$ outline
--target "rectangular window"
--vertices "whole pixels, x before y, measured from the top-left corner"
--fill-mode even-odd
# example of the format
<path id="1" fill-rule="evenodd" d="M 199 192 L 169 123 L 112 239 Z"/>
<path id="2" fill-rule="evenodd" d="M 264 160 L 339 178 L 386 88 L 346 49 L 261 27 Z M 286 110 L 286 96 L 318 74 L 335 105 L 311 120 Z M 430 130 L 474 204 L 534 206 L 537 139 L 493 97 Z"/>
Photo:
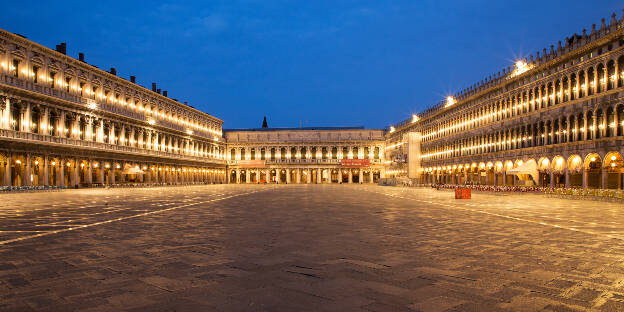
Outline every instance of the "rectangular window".
<path id="1" fill-rule="evenodd" d="M 79 89 L 80 95 L 83 96 L 83 91 L 85 84 L 86 83 L 80 82 Z"/>
<path id="2" fill-rule="evenodd" d="M 49 75 L 49 79 L 51 83 L 51 87 L 54 88 L 55 88 L 55 84 L 56 82 L 55 77 L 56 73 L 52 72 L 50 72 Z"/>
<path id="3" fill-rule="evenodd" d="M 70 88 L 71 78 L 67 78 L 65 79 L 66 85 L 66 92 L 70 92 Z"/>

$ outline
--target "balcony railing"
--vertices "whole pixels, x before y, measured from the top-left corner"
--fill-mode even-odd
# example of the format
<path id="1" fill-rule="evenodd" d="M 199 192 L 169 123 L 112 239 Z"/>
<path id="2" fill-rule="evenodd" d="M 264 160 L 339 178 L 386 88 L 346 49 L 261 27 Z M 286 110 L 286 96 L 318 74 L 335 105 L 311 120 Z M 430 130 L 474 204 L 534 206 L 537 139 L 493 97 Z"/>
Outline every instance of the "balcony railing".
<path id="1" fill-rule="evenodd" d="M 269 159 L 264 161 L 268 165 L 284 164 L 293 165 L 339 165 L 342 161 L 339 159 L 277 159 L 271 160 Z M 239 165 L 239 160 L 227 160 L 228 165 Z M 370 159 L 370 164 L 380 164 L 382 163 L 380 159 Z"/>
<path id="2" fill-rule="evenodd" d="M 145 122 L 148 122 L 148 117 L 144 114 L 136 112 L 126 107 L 114 105 L 105 102 L 88 99 L 79 95 L 75 95 L 60 88 L 54 88 L 44 85 L 35 83 L 29 79 L 24 79 L 12 76 L 5 73 L 0 73 L 0 82 L 8 85 L 46 95 L 86 106 L 90 103 L 88 102 L 96 103 L 99 110 L 117 114 Z M 182 126 L 163 119 L 156 119 L 157 125 L 183 132 L 186 132 L 186 128 Z M 194 134 L 209 139 L 213 139 L 214 135 L 202 132 L 197 130 Z"/>
<path id="3" fill-rule="evenodd" d="M 117 152 L 121 153 L 164 158 L 169 158 L 201 162 L 209 162 L 221 164 L 225 164 L 224 160 L 206 157 L 202 157 L 159 151 L 144 149 L 128 146 L 123 146 L 99 142 L 88 141 L 40 134 L 35 133 L 21 132 L 4 129 L 0 129 L 0 138 L 23 140 L 31 143 L 52 144 L 57 144 L 64 145 L 68 147 L 76 147 L 92 149 L 109 152 Z"/>

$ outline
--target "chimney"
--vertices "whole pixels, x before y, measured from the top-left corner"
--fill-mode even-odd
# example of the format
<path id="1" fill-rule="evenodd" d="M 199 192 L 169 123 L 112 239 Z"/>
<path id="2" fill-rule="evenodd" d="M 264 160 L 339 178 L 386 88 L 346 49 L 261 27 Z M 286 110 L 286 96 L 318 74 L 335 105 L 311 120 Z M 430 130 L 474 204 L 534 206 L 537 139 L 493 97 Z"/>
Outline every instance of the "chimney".
<path id="1" fill-rule="evenodd" d="M 152 82 L 152 91 L 155 92 L 157 91 L 156 83 L 154 82 Z"/>
<path id="2" fill-rule="evenodd" d="M 184 104 L 188 106 L 188 102 L 186 101 L 184 101 Z"/>
<path id="3" fill-rule="evenodd" d="M 157 92 L 159 94 L 161 94 L 161 89 L 157 89 L 156 93 Z"/>
<path id="4" fill-rule="evenodd" d="M 79 61 L 84 62 L 85 62 L 84 54 L 85 53 L 81 52 L 79 54 Z"/>
<path id="5" fill-rule="evenodd" d="M 66 45 L 67 47 L 66 43 L 63 43 L 56 45 L 56 51 L 65 55 L 66 55 Z"/>
<path id="6" fill-rule="evenodd" d="M 112 75 L 116 75 L 116 69 L 113 67 L 110 68 L 110 72 Z"/>
<path id="7" fill-rule="evenodd" d="M 167 90 L 164 90 L 163 92 L 163 96 L 167 97 L 167 92 L 168 94 Z"/>
<path id="8" fill-rule="evenodd" d="M 136 83 L 136 77 L 134 76 L 130 76 L 130 80 L 132 83 Z"/>

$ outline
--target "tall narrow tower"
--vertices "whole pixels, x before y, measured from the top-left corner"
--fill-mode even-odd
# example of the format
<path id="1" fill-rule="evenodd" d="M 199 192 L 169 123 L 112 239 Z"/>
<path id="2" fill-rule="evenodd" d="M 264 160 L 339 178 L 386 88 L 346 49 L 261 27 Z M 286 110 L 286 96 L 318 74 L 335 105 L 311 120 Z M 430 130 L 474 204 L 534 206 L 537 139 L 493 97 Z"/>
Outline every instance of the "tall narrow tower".
<path id="1" fill-rule="evenodd" d="M 267 119 L 266 121 L 266 117 L 265 115 L 263 120 L 262 127 L 263 128 L 268 128 Z"/>

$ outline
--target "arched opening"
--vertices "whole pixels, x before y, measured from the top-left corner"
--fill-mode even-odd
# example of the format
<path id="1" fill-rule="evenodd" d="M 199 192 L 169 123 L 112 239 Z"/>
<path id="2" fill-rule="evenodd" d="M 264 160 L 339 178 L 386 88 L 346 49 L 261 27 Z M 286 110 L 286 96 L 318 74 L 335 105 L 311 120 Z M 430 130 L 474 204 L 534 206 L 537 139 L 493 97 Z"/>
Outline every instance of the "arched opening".
<path id="1" fill-rule="evenodd" d="M 543 187 L 549 187 L 550 185 L 550 173 L 549 175 L 550 167 L 550 161 L 547 157 L 544 157 L 540 158 L 537 164 L 537 168 L 539 173 L 539 185 Z"/>
<path id="2" fill-rule="evenodd" d="M 598 78 L 596 89 L 597 93 L 603 92 L 606 88 L 605 72 L 605 68 L 603 64 L 602 63 L 598 65 L 596 70 L 597 74 L 597 80 Z"/>
<path id="3" fill-rule="evenodd" d="M 595 123 L 596 129 L 595 127 L 594 131 L 596 134 L 596 139 L 598 139 L 604 136 L 605 127 L 604 120 L 604 113 L 602 109 L 598 109 L 596 113 Z"/>
<path id="4" fill-rule="evenodd" d="M 514 182 L 515 178 L 513 174 L 506 174 L 506 179 L 504 182 L 505 185 L 514 185 Z M 507 171 L 508 171 L 514 168 L 514 163 L 511 161 L 509 160 L 504 163 L 504 170 Z"/>
<path id="5" fill-rule="evenodd" d="M 618 118 L 618 125 L 616 125 L 617 131 L 617 136 L 621 136 L 624 135 L 624 105 L 621 104 L 616 107 L 616 110 Z"/>
<path id="6" fill-rule="evenodd" d="M 577 83 L 577 78 L 575 73 L 574 73 L 570 75 L 570 86 L 569 90 L 570 100 L 574 100 L 576 97 L 576 95 L 574 95 L 578 92 Z"/>
<path id="7" fill-rule="evenodd" d="M 608 78 L 607 90 L 610 90 L 615 88 L 617 79 L 617 76 L 615 72 L 615 62 L 611 59 L 607 64 L 607 80 Z"/>
<path id="8" fill-rule="evenodd" d="M 606 116 L 607 120 L 606 125 L 606 135 L 609 137 L 614 137 L 616 134 L 617 129 L 617 125 L 615 123 L 615 112 L 613 108 L 614 107 L 608 107 L 606 111 Z"/>
<path id="9" fill-rule="evenodd" d="M 624 84 L 624 56 L 620 56 L 618 59 L 618 67 L 621 72 L 620 73 L 616 73 L 617 75 L 617 85 L 618 87 L 622 87 Z"/>
<path id="10" fill-rule="evenodd" d="M 594 94 L 594 89 L 596 86 L 596 84 L 594 76 L 594 69 L 595 68 L 591 67 L 587 70 L 587 79 L 588 83 L 587 90 L 587 95 L 589 96 Z"/>
<path id="11" fill-rule="evenodd" d="M 556 187 L 565 187 L 565 175 L 566 163 L 565 159 L 561 156 L 557 156 L 553 158 L 551 167 L 552 167 L 553 180 L 555 188 Z"/>
<path id="12" fill-rule="evenodd" d="M 587 140 L 591 140 L 595 139 L 595 128 L 596 130 L 594 115 L 592 111 L 588 111 L 587 114 L 586 121 L 587 119 L 587 129 L 583 128 L 582 130 L 587 132 Z"/>
<path id="13" fill-rule="evenodd" d="M 604 163 L 604 169 L 607 173 L 607 176 L 605 188 L 612 189 L 623 189 L 623 185 L 624 183 L 623 179 L 624 167 L 624 161 L 622 155 L 618 152 L 610 152 L 605 156 Z"/>
<path id="14" fill-rule="evenodd" d="M 587 89 L 587 85 L 585 77 L 585 73 L 584 71 L 580 71 L 578 75 L 580 89 L 578 90 L 579 98 L 581 98 L 585 96 Z"/>
<path id="15" fill-rule="evenodd" d="M 570 187 L 583 187 L 582 175 L 583 168 L 583 162 L 581 156 L 577 155 L 573 155 L 568 158 L 567 164 L 569 179 L 569 183 Z"/>
<path id="16" fill-rule="evenodd" d="M 602 160 L 598 154 L 593 153 L 589 154 L 585 157 L 585 163 L 584 167 L 586 172 L 587 186 L 589 188 L 595 188 L 593 189 L 601 188 Z"/>

